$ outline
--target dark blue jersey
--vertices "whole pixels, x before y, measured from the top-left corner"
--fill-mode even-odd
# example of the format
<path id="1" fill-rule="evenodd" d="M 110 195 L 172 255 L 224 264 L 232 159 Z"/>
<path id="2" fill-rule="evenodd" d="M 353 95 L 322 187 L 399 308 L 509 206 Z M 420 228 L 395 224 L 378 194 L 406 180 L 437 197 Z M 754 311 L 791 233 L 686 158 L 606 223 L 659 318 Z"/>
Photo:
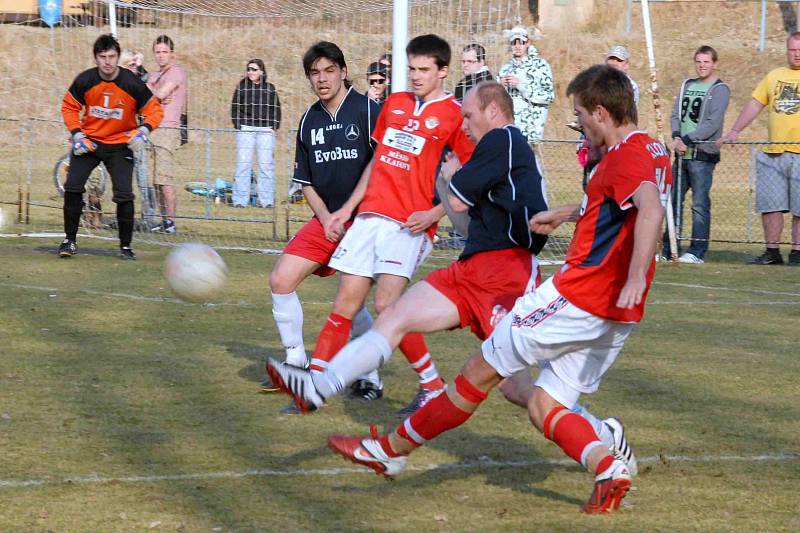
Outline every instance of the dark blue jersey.
<path id="1" fill-rule="evenodd" d="M 331 115 L 320 100 L 312 105 L 301 118 L 296 141 L 295 173 L 292 180 L 304 186 L 312 186 L 331 212 L 338 210 L 348 199 L 359 180 L 363 170 L 372 158 L 374 147 L 371 137 L 380 108 L 378 104 L 351 87 L 335 113 Z"/>
<path id="2" fill-rule="evenodd" d="M 533 153 L 528 144 L 527 138 L 513 124 L 490 131 L 480 140 L 472 156 L 453 177 L 450 184 L 450 190 L 456 197 L 469 206 L 468 212 L 470 219 L 466 244 L 460 258 L 463 259 L 478 252 L 519 247 L 538 253 L 546 243 L 547 237 L 529 232 L 528 221 L 536 212 L 547 210 L 543 180 Z"/>

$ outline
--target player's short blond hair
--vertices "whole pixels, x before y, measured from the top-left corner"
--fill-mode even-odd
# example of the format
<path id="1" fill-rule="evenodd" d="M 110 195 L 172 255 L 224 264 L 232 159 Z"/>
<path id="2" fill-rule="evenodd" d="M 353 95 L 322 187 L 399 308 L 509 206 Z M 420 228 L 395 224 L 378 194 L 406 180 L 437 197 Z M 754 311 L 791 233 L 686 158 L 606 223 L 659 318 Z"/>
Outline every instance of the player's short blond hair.
<path id="1" fill-rule="evenodd" d="M 467 93 L 473 93 L 477 100 L 479 108 L 483 111 L 490 103 L 494 102 L 506 118 L 512 121 L 514 120 L 513 101 L 504 86 L 495 81 L 484 81 L 479 83 Z"/>

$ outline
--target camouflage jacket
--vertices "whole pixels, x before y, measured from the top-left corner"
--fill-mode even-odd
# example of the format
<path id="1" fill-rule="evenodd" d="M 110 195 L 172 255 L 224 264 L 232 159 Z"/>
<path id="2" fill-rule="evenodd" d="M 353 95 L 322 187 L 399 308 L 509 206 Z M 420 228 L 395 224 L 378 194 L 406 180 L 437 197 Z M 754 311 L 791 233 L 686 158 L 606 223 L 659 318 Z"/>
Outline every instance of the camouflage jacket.
<path id="1" fill-rule="evenodd" d="M 512 59 L 501 67 L 498 74 L 498 82 L 503 76 L 513 74 L 520 80 L 517 87 L 507 86 L 507 90 L 512 98 L 514 106 L 515 121 L 517 125 L 530 142 L 538 142 L 542 139 L 549 106 L 555 99 L 553 78 L 550 65 L 543 59 L 539 55 L 538 49 L 531 44 L 528 48 L 528 56 L 521 59 Z"/>

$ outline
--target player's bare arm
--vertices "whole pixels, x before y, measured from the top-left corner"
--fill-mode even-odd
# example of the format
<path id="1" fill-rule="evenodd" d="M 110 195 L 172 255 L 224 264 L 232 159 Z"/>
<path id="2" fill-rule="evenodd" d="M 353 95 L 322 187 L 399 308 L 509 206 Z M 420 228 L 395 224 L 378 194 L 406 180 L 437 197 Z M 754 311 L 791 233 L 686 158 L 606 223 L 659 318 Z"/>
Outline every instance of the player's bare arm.
<path id="1" fill-rule="evenodd" d="M 344 224 L 352 218 L 352 216 L 359 204 L 363 199 L 369 182 L 369 178 L 375 161 L 371 159 L 362 172 L 362 175 L 353 191 L 348 199 L 341 208 L 330 215 L 329 220 L 329 227 L 323 224 L 327 238 L 329 231 L 337 232 L 340 236 L 344 234 Z"/>
<path id="2" fill-rule="evenodd" d="M 448 193 L 446 200 L 451 210 L 457 213 L 462 213 L 468 211 L 469 206 L 454 195 Z"/>
<path id="3" fill-rule="evenodd" d="M 408 229 L 414 234 L 422 233 L 432 225 L 438 222 L 446 213 L 443 204 L 440 203 L 429 210 L 415 212 L 411 214 L 403 225 L 403 227 Z"/>
<path id="4" fill-rule="evenodd" d="M 754 98 L 751 98 L 742 109 L 734 124 L 729 132 L 718 139 L 716 142 L 717 147 L 721 147 L 725 143 L 735 142 L 738 138 L 739 133 L 751 123 L 758 115 L 765 106 Z"/>
<path id="5" fill-rule="evenodd" d="M 445 158 L 445 161 L 442 165 L 440 169 L 441 174 L 447 184 L 450 182 L 453 176 L 462 166 L 460 161 L 457 156 L 453 152 L 449 152 Z"/>
<path id="6" fill-rule="evenodd" d="M 627 280 L 621 291 L 616 305 L 621 308 L 632 308 L 636 305 L 640 304 L 647 286 L 646 277 L 655 253 L 665 211 L 661 203 L 659 191 L 656 185 L 648 182 L 642 184 L 633 196 L 632 200 L 638 211 L 634 231 L 634 245 Z"/>
<path id="7" fill-rule="evenodd" d="M 533 232 L 542 235 L 547 235 L 551 233 L 564 222 L 569 222 L 576 221 L 580 210 L 580 204 L 562 206 L 549 210 L 540 212 L 533 216 L 529 221 L 529 229 Z"/>
<path id="8" fill-rule="evenodd" d="M 331 214 L 322 199 L 316 191 L 313 186 L 308 185 L 304 185 L 302 189 L 304 197 L 312 211 L 324 228 L 328 227 Z M 325 236 L 330 242 L 338 242 L 343 235 L 343 232 L 337 235 L 332 232 L 329 236 L 327 230 Z"/>

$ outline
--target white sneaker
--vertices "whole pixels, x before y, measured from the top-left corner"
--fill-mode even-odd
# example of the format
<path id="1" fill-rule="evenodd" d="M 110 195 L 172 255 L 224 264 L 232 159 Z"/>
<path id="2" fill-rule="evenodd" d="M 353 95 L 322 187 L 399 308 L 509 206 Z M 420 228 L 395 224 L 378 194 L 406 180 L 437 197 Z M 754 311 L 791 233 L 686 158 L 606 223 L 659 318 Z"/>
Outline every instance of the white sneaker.
<path id="1" fill-rule="evenodd" d="M 634 453 L 627 441 L 622 423 L 616 418 L 612 417 L 602 421 L 609 429 L 613 435 L 614 445 L 610 450 L 616 459 L 622 461 L 626 466 L 631 476 L 638 476 L 638 464 Z"/>
<path id="2" fill-rule="evenodd" d="M 693 254 L 687 252 L 678 257 L 678 262 L 682 263 L 697 264 L 703 264 L 704 260 L 699 258 Z"/>

